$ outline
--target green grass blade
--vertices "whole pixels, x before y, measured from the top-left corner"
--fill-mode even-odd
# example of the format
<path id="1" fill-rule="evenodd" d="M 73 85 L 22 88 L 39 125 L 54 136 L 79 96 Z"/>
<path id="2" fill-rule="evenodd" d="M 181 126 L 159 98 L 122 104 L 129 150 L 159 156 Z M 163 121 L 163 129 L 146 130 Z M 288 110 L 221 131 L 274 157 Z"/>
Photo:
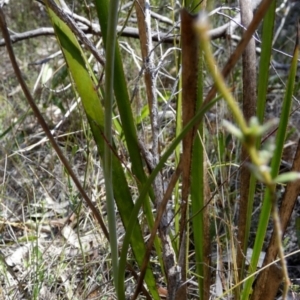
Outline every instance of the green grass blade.
<path id="1" fill-rule="evenodd" d="M 194 142 L 191 169 L 191 214 L 195 216 L 192 219 L 193 236 L 195 248 L 196 268 L 198 276 L 199 290 L 199 295 L 200 299 L 207 299 L 205 283 L 209 276 L 205 274 L 210 265 L 205 262 L 207 262 L 207 257 L 205 257 L 207 248 L 205 247 L 209 241 L 208 237 L 206 235 L 207 224 L 205 223 L 207 211 L 205 208 L 205 175 L 205 158 L 203 145 L 202 142 L 204 136 L 203 133 L 203 124 L 201 123 L 196 134 L 197 135 Z M 198 88 L 197 92 L 198 96 L 197 103 L 197 108 L 202 104 L 203 96 L 203 85 L 204 81 L 203 76 L 203 58 L 200 56 L 198 71 Z"/>
<path id="2" fill-rule="evenodd" d="M 272 178 L 275 178 L 278 174 L 279 169 L 281 161 L 282 151 L 283 153 L 284 144 L 286 137 L 286 133 L 289 120 L 290 113 L 293 97 L 294 86 L 296 77 L 297 69 L 298 53 L 299 51 L 298 46 L 295 49 L 292 61 L 288 80 L 286 88 L 286 91 L 282 108 L 281 113 L 280 121 L 278 131 L 276 135 L 276 143 L 275 141 L 276 146 L 274 154 L 271 165 L 271 172 Z"/>
<path id="3" fill-rule="evenodd" d="M 179 93 L 177 100 L 176 117 L 176 137 L 179 135 L 182 130 L 182 93 Z M 175 187 L 174 194 L 174 210 L 175 212 L 179 211 L 180 207 L 180 196 L 179 183 L 177 182 Z M 174 220 L 175 236 L 179 236 L 179 227 L 180 215 L 176 213 Z M 175 150 L 175 161 L 176 167 L 179 165 L 181 152 L 181 145 L 178 145 Z M 175 251 L 175 252 L 178 256 L 179 248 L 179 239 L 177 238 L 173 243 L 173 247 Z M 178 91 L 182 89 L 182 78 L 180 78 Z"/>
<path id="4" fill-rule="evenodd" d="M 106 53 L 105 76 L 105 97 L 104 101 L 105 107 L 105 120 L 104 133 L 107 140 L 104 146 L 104 175 L 106 191 L 106 199 L 108 223 L 110 235 L 110 244 L 112 260 L 114 283 L 116 290 L 118 286 L 117 278 L 118 280 L 118 256 L 117 233 L 116 223 L 115 208 L 113 189 L 112 168 L 112 151 L 109 146 L 112 145 L 112 108 L 114 97 L 113 84 L 114 86 L 114 68 L 115 58 L 116 32 L 118 16 L 118 12 L 119 0 L 110 0 L 107 34 L 110 38 L 106 43 Z"/>
<path id="5" fill-rule="evenodd" d="M 262 123 L 264 119 L 266 100 L 268 86 L 269 80 L 269 69 L 271 58 L 272 46 L 274 23 L 275 19 L 276 1 L 273 1 L 264 19 L 263 24 L 262 40 L 261 49 L 259 69 L 258 78 L 258 94 L 257 111 L 257 115 L 260 123 Z"/>
<path id="6" fill-rule="evenodd" d="M 196 268 L 196 272 L 198 276 L 199 292 L 199 299 L 209 299 L 209 287 L 210 283 L 209 264 L 209 255 L 207 245 L 210 244 L 207 234 L 208 224 L 204 224 L 207 222 L 207 211 L 205 208 L 205 162 L 205 156 L 204 152 L 205 150 L 202 143 L 204 135 L 203 128 L 203 123 L 201 123 L 197 130 L 192 152 L 192 159 L 190 181 L 191 213 L 194 217 L 192 218 L 193 240 L 195 248 Z M 203 72 L 204 66 L 203 55 L 201 51 L 200 52 L 198 63 L 197 80 L 197 97 L 196 108 L 200 108 L 203 102 L 204 80 L 204 76 Z M 195 1 L 186 1 L 185 6 L 191 9 L 193 13 L 198 12 L 206 5 Z"/>

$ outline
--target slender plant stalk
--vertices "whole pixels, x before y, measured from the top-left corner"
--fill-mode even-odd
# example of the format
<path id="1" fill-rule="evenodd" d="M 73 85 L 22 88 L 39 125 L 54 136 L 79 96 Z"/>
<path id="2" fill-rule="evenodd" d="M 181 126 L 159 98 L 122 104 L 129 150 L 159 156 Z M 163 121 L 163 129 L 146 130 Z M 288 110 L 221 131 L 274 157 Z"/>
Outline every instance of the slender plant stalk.
<path id="1" fill-rule="evenodd" d="M 275 187 L 273 192 L 269 188 L 264 196 L 262 209 L 258 226 L 258 228 L 254 246 L 254 251 L 250 265 L 250 269 L 252 272 L 256 269 L 257 263 L 262 246 L 264 236 L 267 229 L 268 220 L 267 216 L 269 216 L 271 209 L 274 221 L 274 230 L 277 237 L 278 249 L 278 254 L 281 260 L 283 276 L 285 281 L 284 283 L 283 300 L 286 297 L 288 289 L 289 282 L 287 268 L 286 266 L 281 238 L 282 234 L 276 199 L 273 195 L 275 192 Z M 278 175 L 286 134 L 292 101 L 296 74 L 297 70 L 297 62 L 299 54 L 299 43 L 300 29 L 298 23 L 297 32 L 297 37 L 292 61 L 285 93 L 278 130 L 276 137 L 276 146 L 271 164 L 271 175 L 273 179 Z M 243 299 L 247 299 L 252 286 L 253 278 L 246 282 L 243 295 Z"/>
<path id="2" fill-rule="evenodd" d="M 181 24 L 182 70 L 182 123 L 184 127 L 194 115 L 196 110 L 197 95 L 198 73 L 197 67 L 199 54 L 198 56 L 198 42 L 195 31 L 193 28 L 193 23 L 194 19 L 192 15 L 187 12 L 187 10 L 181 10 Z M 187 271 L 188 243 L 187 238 L 189 235 L 189 224 L 187 220 L 189 213 L 189 202 L 191 179 L 191 173 L 192 153 L 196 128 L 193 128 L 184 138 L 182 142 L 182 159 L 183 163 L 182 176 L 182 192 L 180 210 L 179 246 L 179 255 L 178 264 L 181 269 L 181 277 L 183 282 L 186 282 Z M 187 295 L 186 285 L 183 285 L 177 295 L 181 299 L 186 299 Z"/>
<path id="3" fill-rule="evenodd" d="M 253 131 L 247 124 L 240 109 L 238 104 L 230 92 L 226 85 L 223 77 L 219 71 L 216 67 L 217 64 L 212 54 L 209 37 L 207 33 L 208 31 L 208 26 L 206 16 L 200 16 L 197 23 L 195 25 L 197 30 L 199 34 L 199 38 L 201 41 L 201 46 L 204 52 L 205 58 L 209 69 L 213 77 L 216 86 L 219 91 L 223 96 L 228 106 L 232 113 L 236 123 L 238 124 L 240 131 L 239 139 L 240 137 L 242 141 L 247 147 L 248 152 L 252 161 L 255 166 L 260 167 L 262 166 L 262 162 L 258 154 L 258 152 L 253 141 Z M 272 184 L 273 182 L 270 174 L 267 169 L 261 168 L 260 170 L 263 181 L 267 184 Z"/>
<path id="4" fill-rule="evenodd" d="M 229 90 L 226 86 L 223 76 L 221 74 L 215 67 L 217 65 L 213 55 L 211 55 L 210 43 L 210 39 L 207 33 L 209 27 L 205 15 L 200 15 L 197 22 L 195 23 L 195 27 L 199 35 L 199 39 L 201 40 L 201 46 L 203 50 L 208 67 L 213 77 L 216 86 L 225 99 L 233 115 L 236 122 L 240 126 L 240 130 L 246 135 L 248 134 L 248 128 L 245 119 L 243 118 L 243 114 Z"/>
<path id="5" fill-rule="evenodd" d="M 136 299 L 137 295 L 137 293 L 142 285 L 145 274 L 146 269 L 149 262 L 149 260 L 153 245 L 156 234 L 157 231 L 162 218 L 165 212 L 166 207 L 169 200 L 172 195 L 172 192 L 178 181 L 182 169 L 181 165 L 178 165 L 169 182 L 169 184 L 162 200 L 161 206 L 160 207 L 157 212 L 156 218 L 147 244 L 147 250 L 145 254 L 143 263 L 141 269 L 139 280 L 137 285 L 135 294 L 132 299 L 132 300 Z"/>
<path id="6" fill-rule="evenodd" d="M 248 44 L 258 26 L 268 10 L 270 5 L 275 1 L 273 0 L 263 0 L 257 10 L 253 18 L 253 19 L 245 33 L 243 35 L 242 39 L 235 50 L 230 57 L 224 67 L 222 71 L 222 75 L 223 75 L 225 79 L 230 73 L 233 68 L 236 64 L 243 52 L 245 48 Z M 209 92 L 206 97 L 204 103 L 211 101 L 214 97 L 217 90 L 216 86 L 214 85 Z"/>
<path id="7" fill-rule="evenodd" d="M 256 171 L 259 176 L 266 185 L 267 189 L 266 195 L 263 206 L 273 208 L 272 213 L 273 213 L 274 225 L 277 236 L 278 243 L 281 244 L 281 232 L 280 225 L 275 198 L 275 194 L 276 184 L 273 180 L 278 174 L 280 159 L 282 151 L 288 119 L 292 96 L 292 92 L 294 83 L 296 63 L 298 55 L 298 38 L 296 45 L 290 74 L 285 99 L 286 105 L 284 106 L 285 110 L 282 114 L 276 142 L 277 147 L 271 165 L 271 171 L 264 165 L 265 163 L 261 159 L 256 147 L 255 128 L 248 127 L 243 117 L 237 104 L 227 88 L 223 79 L 220 73 L 216 67 L 216 63 L 211 51 L 207 32 L 208 28 L 206 18 L 205 16 L 200 18 L 196 25 L 201 43 L 209 69 L 212 75 L 217 88 L 220 91 L 232 112 L 235 119 L 240 128 L 240 134 L 235 129 L 235 134 L 240 138 L 243 144 L 247 149 L 253 165 L 257 168 Z M 262 230 L 260 236 L 257 236 L 254 248 L 254 253 L 252 257 L 250 269 L 253 272 L 256 268 L 260 251 L 264 237 L 266 228 L 266 224 L 258 230 Z M 285 279 L 288 281 L 286 265 L 283 254 L 282 247 L 279 248 L 279 252 Z M 249 295 L 251 284 L 251 280 L 246 282 L 247 288 L 243 290 L 243 300 Z M 285 288 L 283 296 L 286 295 L 288 283 L 286 282 Z M 260 218 L 260 222 L 266 216 L 269 214 L 266 214 Z M 269 211 L 265 208 L 266 213 Z"/>
<path id="8" fill-rule="evenodd" d="M 247 220 L 247 216 L 252 214 L 248 212 L 249 190 L 250 189 L 249 182 L 251 177 L 251 173 L 247 165 L 248 164 L 242 164 L 240 172 L 240 195 L 238 228 L 236 248 L 237 258 L 236 266 L 238 271 L 238 276 L 236 283 L 243 277 L 243 266 L 245 259 L 245 254 L 247 251 L 244 246 L 248 240 L 248 235 L 246 234 Z M 242 55 L 243 77 L 243 115 L 248 122 L 256 113 L 256 100 L 257 96 L 256 91 L 257 90 L 256 85 L 257 78 L 256 77 L 256 64 L 252 62 L 256 62 L 256 47 L 254 37 L 249 42 Z M 252 1 L 248 0 L 241 0 L 240 3 L 242 25 L 246 28 L 248 27 L 253 17 L 252 6 Z M 242 146 L 241 153 L 241 161 L 244 161 L 248 159 L 248 153 L 246 148 Z M 235 297 L 239 300 L 239 290 L 237 288 Z"/>
<path id="9" fill-rule="evenodd" d="M 115 206 L 113 190 L 112 167 L 112 153 L 110 147 L 112 144 L 112 107 L 114 96 L 114 67 L 115 59 L 116 37 L 116 33 L 118 14 L 119 0 L 110 0 L 107 34 L 110 37 L 106 44 L 106 54 L 105 77 L 105 125 L 104 132 L 107 142 L 104 149 L 104 172 L 106 192 L 106 199 L 108 222 L 110 237 L 111 254 L 112 262 L 114 283 L 117 291 L 118 286 L 118 256 L 117 233 L 116 225 Z"/>
<path id="10" fill-rule="evenodd" d="M 298 196 L 300 192 L 300 183 L 298 179 L 297 181 L 288 183 L 285 190 L 280 208 L 280 220 L 283 233 L 285 232 L 291 217 Z M 279 267 L 275 265 L 277 272 L 274 272 L 275 269 L 267 268 L 261 272 L 256 280 L 255 284 L 255 288 L 252 295 L 252 299 L 257 300 L 261 299 L 262 295 L 266 289 L 265 288 L 272 279 L 275 273 L 275 276 L 278 276 L 278 271 L 282 273 Z M 266 253 L 264 261 L 263 266 L 267 265 L 273 262 L 276 258 L 278 254 L 278 249 L 279 247 L 276 234 L 273 231 Z M 295 157 L 291 171 L 300 171 L 300 140 L 298 140 L 298 144 Z"/>
<path id="11" fill-rule="evenodd" d="M 260 59 L 258 77 L 257 116 L 259 123 L 262 123 L 264 119 L 265 108 L 267 96 L 267 92 L 269 80 L 269 67 L 271 59 L 272 44 L 273 30 L 275 18 L 276 2 L 277 1 L 273 1 L 263 21 L 262 32 L 262 39 Z M 252 174 L 250 179 L 249 190 L 248 203 L 247 210 L 245 234 L 244 244 L 241 246 L 245 254 L 248 247 L 248 242 L 250 231 L 251 221 L 255 191 L 257 180 L 254 174 Z M 240 274 L 244 274 L 245 260 L 244 260 L 242 265 Z M 257 148 L 259 148 L 261 142 L 258 138 L 256 145 Z"/>
<path id="12" fill-rule="evenodd" d="M 211 272 L 211 255 L 211 241 L 209 227 L 210 227 L 209 208 L 210 191 L 207 177 L 208 173 L 206 160 L 203 123 L 202 121 L 196 129 L 195 138 L 192 151 L 191 178 L 191 188 L 190 192 L 191 202 L 191 214 L 195 216 L 192 219 L 193 236 L 195 248 L 196 268 L 198 277 L 199 289 L 199 298 L 204 300 L 210 298 Z M 197 83 L 196 110 L 203 104 L 204 81 L 204 57 L 201 49 L 198 47 Z M 207 0 L 195 3 L 192 1 L 188 1 L 185 5 L 190 5 L 194 12 L 199 12 L 206 7 Z M 190 29 L 194 31 L 194 28 Z"/>

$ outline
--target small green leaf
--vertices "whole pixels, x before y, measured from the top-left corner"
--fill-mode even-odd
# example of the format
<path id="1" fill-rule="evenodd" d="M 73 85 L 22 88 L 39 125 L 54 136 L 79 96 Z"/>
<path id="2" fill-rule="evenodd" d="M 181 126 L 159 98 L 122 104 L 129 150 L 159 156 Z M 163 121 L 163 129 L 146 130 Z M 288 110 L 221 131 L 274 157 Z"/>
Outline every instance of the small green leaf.
<path id="1" fill-rule="evenodd" d="M 298 172 L 286 172 L 288 173 L 284 173 L 277 176 L 274 180 L 276 183 L 285 183 L 294 181 L 300 179 L 300 173 Z"/>
<path id="2" fill-rule="evenodd" d="M 43 85 L 47 83 L 50 78 L 52 78 L 53 74 L 53 69 L 48 65 L 50 64 L 45 64 L 45 66 L 43 68 L 42 77 L 41 82 Z"/>
<path id="3" fill-rule="evenodd" d="M 263 172 L 268 171 L 266 170 L 270 168 L 269 167 L 265 165 L 257 166 L 249 163 L 248 166 L 251 171 L 253 174 L 259 181 L 264 182 L 264 178 L 262 174 Z"/>
<path id="4" fill-rule="evenodd" d="M 278 119 L 274 118 L 270 120 L 265 123 L 260 125 L 258 118 L 255 116 L 251 118 L 249 122 L 249 130 L 251 133 L 252 134 L 257 137 L 261 137 L 262 135 L 266 133 L 272 128 L 278 124 Z"/>
<path id="5" fill-rule="evenodd" d="M 223 120 L 223 125 L 227 130 L 229 132 L 234 136 L 238 138 L 239 140 L 243 140 L 243 134 L 241 130 L 237 127 L 231 123 L 226 120 Z"/>
<path id="6" fill-rule="evenodd" d="M 274 153 L 275 147 L 274 141 L 270 139 L 270 141 L 268 141 L 262 150 L 258 151 L 259 159 L 261 162 L 261 164 L 266 165 L 268 164 Z"/>

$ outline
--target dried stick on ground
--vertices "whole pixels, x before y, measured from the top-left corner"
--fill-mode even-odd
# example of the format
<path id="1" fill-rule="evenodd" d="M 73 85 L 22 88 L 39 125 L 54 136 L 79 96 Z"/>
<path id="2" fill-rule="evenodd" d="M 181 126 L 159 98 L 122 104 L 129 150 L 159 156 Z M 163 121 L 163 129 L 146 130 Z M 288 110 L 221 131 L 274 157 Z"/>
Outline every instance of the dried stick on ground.
<path id="1" fill-rule="evenodd" d="M 11 42 L 14 43 L 24 40 L 41 36 L 50 36 L 48 35 L 54 36 L 55 33 L 53 28 L 49 27 L 42 27 L 40 28 L 20 33 L 15 33 L 11 35 Z M 179 41 L 179 34 L 176 35 L 162 32 L 158 33 L 154 32 L 152 35 L 152 41 L 160 41 L 163 43 L 168 43 L 173 44 L 175 40 Z M 117 30 L 120 35 L 124 37 L 129 37 L 139 39 L 139 34 L 138 29 L 132 27 L 128 27 L 124 28 L 121 33 L 122 26 L 117 26 Z M 93 34 L 98 36 L 102 36 L 102 34 L 99 25 L 93 23 L 91 27 L 84 25 L 82 26 L 79 22 L 81 29 L 84 34 Z M 0 39 L 0 46 L 5 46 L 5 42 L 4 39 Z M 73 18 L 76 20 L 76 17 Z"/>

